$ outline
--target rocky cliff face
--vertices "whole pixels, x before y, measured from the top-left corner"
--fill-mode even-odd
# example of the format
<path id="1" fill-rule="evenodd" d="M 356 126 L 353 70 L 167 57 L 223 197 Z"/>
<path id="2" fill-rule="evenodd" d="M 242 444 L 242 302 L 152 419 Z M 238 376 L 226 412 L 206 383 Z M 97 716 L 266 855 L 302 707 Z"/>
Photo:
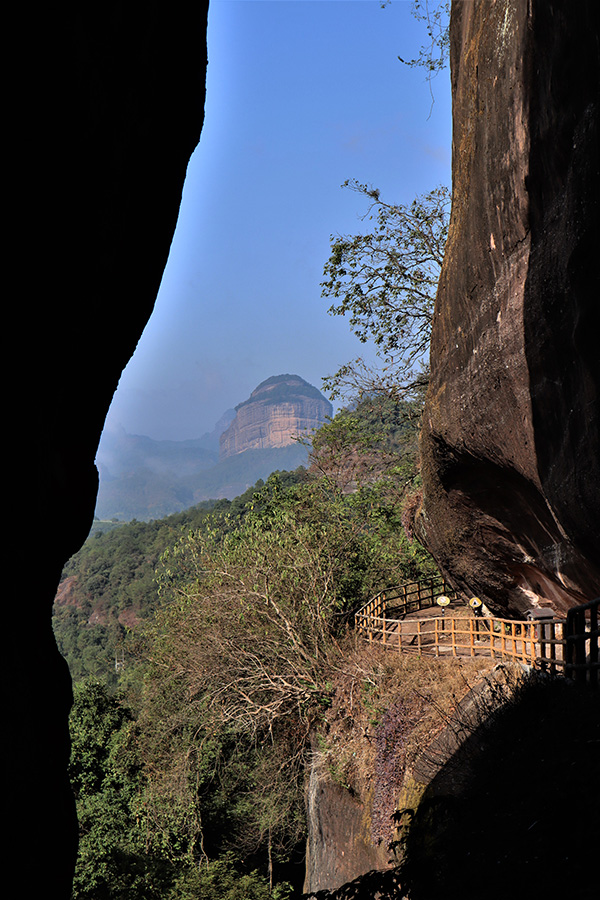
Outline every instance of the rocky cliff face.
<path id="1" fill-rule="evenodd" d="M 521 615 L 533 605 L 550 605 L 561 612 L 600 593 L 600 451 L 598 407 L 599 357 L 592 319 L 599 295 L 597 259 L 599 211 L 598 83 L 598 4 L 547 0 L 500 0 L 494 3 L 453 3 L 451 29 L 453 112 L 453 196 L 450 232 L 436 305 L 431 348 L 432 378 L 425 411 L 422 441 L 424 503 L 418 522 L 427 545 L 456 586 L 484 597 L 493 611 Z"/>
<path id="2" fill-rule="evenodd" d="M 236 417 L 221 436 L 219 456 L 221 460 L 248 451 L 292 446 L 297 436 L 310 435 L 313 429 L 319 428 L 332 413 L 331 405 L 318 390 L 296 375 L 282 375 L 270 378 L 260 384 L 252 393 L 249 399 L 236 407 Z"/>
<path id="3" fill-rule="evenodd" d="M 306 802 L 307 812 L 307 838 L 304 889 L 306 893 L 321 890 L 332 890 L 369 871 L 388 869 L 390 853 L 386 845 L 376 845 L 371 838 L 368 800 L 329 779 L 324 779 L 314 760 L 309 771 Z"/>
<path id="4" fill-rule="evenodd" d="M 598 891 L 596 868 L 585 864 L 585 854 L 600 841 L 600 826 L 597 813 L 597 790 L 581 788 L 582 773 L 595 770 L 600 729 L 600 707 L 594 692 L 574 690 L 566 679 L 522 678 L 523 672 L 501 664 L 492 668 L 467 691 L 450 684 L 448 667 L 439 682 L 446 696 L 438 690 L 435 709 L 444 717 L 438 732 L 422 732 L 424 708 L 411 729 L 402 728 L 401 741 L 385 741 L 393 764 L 385 766 L 386 778 L 382 781 L 375 758 L 371 771 L 360 778 L 352 796 L 338 788 L 315 792 L 315 814 L 309 821 L 309 834 L 321 855 L 316 876 L 307 865 L 308 900 L 399 900 L 410 896 L 411 900 L 503 900 L 511 896 L 596 898 Z M 378 846 L 384 861 L 376 872 L 370 867 L 376 850 L 374 841 L 366 856 L 365 819 L 377 810 L 376 795 L 391 794 L 395 815 L 387 830 L 393 847 L 385 840 Z M 375 733 L 363 732 L 362 743 L 366 759 L 372 758 L 372 746 L 384 724 L 383 718 Z M 568 819 L 570 828 L 557 841 L 556 822 Z M 357 829 L 356 808 L 363 808 L 363 827 Z M 337 859 L 329 841 L 340 841 Z M 358 733 L 352 745 L 360 753 Z"/>

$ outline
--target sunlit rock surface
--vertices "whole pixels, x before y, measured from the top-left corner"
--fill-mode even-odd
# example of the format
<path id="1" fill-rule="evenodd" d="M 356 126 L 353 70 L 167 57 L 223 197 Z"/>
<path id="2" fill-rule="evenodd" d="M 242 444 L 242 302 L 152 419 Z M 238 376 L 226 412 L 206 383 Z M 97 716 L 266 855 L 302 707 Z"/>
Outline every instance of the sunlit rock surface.
<path id="1" fill-rule="evenodd" d="M 456 587 L 481 596 L 495 612 L 519 616 L 534 605 L 550 605 L 560 612 L 600 594 L 600 455 L 598 397 L 600 352 L 594 323 L 600 295 L 598 273 L 599 171 L 598 122 L 598 5 L 592 2 L 503 0 L 493 3 L 452 3 L 451 37 L 453 108 L 453 199 L 450 232 L 436 305 L 431 348 L 432 378 L 426 404 L 422 438 L 424 501 L 417 524 L 428 546 Z"/>
<path id="2" fill-rule="evenodd" d="M 221 460 L 249 450 L 257 450 L 286 447 L 294 444 L 298 438 L 310 438 L 314 430 L 319 428 L 332 413 L 332 406 L 318 390 L 303 379 L 295 375 L 272 376 L 260 384 L 252 393 L 249 399 L 237 406 L 235 418 L 221 436 L 219 455 Z"/>

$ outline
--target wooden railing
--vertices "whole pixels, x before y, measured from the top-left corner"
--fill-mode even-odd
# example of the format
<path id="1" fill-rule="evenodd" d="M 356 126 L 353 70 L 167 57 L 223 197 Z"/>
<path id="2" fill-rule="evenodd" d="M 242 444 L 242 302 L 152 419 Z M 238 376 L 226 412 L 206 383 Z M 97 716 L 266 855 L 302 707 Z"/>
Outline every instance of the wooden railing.
<path id="1" fill-rule="evenodd" d="M 355 614 L 356 631 L 370 642 L 401 652 L 427 653 L 437 656 L 483 656 L 513 660 L 536 667 L 553 674 L 559 673 L 579 682 L 587 682 L 598 686 L 600 682 L 600 640 L 599 617 L 600 598 L 569 611 L 566 620 L 557 617 L 535 618 L 519 621 L 487 616 L 478 616 L 465 607 L 461 615 L 443 614 L 418 618 L 405 618 L 409 613 L 432 607 L 442 595 L 454 601 L 458 594 L 441 578 L 433 578 L 424 582 L 407 584 L 379 593 Z"/>
<path id="2" fill-rule="evenodd" d="M 400 652 L 415 652 L 420 655 L 424 653 L 440 656 L 483 656 L 502 659 L 510 658 L 525 664 L 539 666 L 545 670 L 556 672 L 564 667 L 564 642 L 562 631 L 565 623 L 561 620 L 544 620 L 543 624 L 530 621 L 516 621 L 493 617 L 457 616 L 440 615 L 435 617 L 399 620 L 373 616 L 367 623 L 363 618 L 358 626 L 366 640 L 379 643 L 388 649 L 394 649 Z"/>
<path id="3" fill-rule="evenodd" d="M 382 591 L 376 595 L 355 614 L 355 625 L 360 629 L 373 618 L 393 618 L 434 606 L 437 598 L 443 595 L 452 600 L 457 599 L 457 594 L 445 579 L 440 576 L 418 582 L 411 582 Z"/>
<path id="4" fill-rule="evenodd" d="M 565 675 L 577 682 L 587 682 L 596 686 L 600 685 L 600 673 L 599 650 L 600 639 L 599 618 L 600 597 L 571 610 L 567 614 L 565 641 Z"/>

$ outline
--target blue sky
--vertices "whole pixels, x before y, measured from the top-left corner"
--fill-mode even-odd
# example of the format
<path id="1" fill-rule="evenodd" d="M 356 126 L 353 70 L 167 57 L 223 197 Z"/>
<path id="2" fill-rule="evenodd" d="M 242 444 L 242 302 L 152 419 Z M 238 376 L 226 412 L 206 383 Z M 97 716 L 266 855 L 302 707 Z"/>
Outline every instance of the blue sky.
<path id="1" fill-rule="evenodd" d="M 319 288 L 333 233 L 354 233 L 367 227 L 360 219 L 367 209 L 360 196 L 340 186 L 348 178 L 374 185 L 389 202 L 405 202 L 441 183 L 450 184 L 451 115 L 448 71 L 433 80 L 434 105 L 424 70 L 404 66 L 397 57 L 413 58 L 426 38 L 423 25 L 411 15 L 412 0 L 394 0 L 382 9 L 379 0 L 211 0 L 208 36 L 209 59 L 205 120 L 200 143 L 190 160 L 177 228 L 153 315 L 122 378 L 107 423 L 158 439 L 186 440 L 210 431 L 223 412 L 240 402 L 266 377 L 288 372 L 298 374 L 321 389 L 321 379 L 364 351 L 343 318 L 329 316 Z"/>

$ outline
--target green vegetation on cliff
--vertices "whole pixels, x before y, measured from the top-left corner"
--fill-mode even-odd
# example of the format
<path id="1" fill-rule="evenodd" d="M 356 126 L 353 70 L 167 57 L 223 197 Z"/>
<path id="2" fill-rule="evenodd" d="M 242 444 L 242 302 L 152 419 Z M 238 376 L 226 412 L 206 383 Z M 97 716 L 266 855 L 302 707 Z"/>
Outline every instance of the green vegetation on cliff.
<path id="1" fill-rule="evenodd" d="M 310 471 L 278 473 L 234 501 L 218 501 L 153 523 L 134 522 L 91 538 L 66 566 L 54 613 L 58 644 L 68 659 L 76 682 L 73 773 L 83 834 L 75 898 L 113 896 L 188 898 L 226 896 L 261 898 L 271 889 L 286 897 L 286 882 L 300 883 L 296 861 L 301 858 L 304 839 L 304 772 L 310 741 L 333 699 L 333 672 L 342 663 L 352 611 L 379 588 L 431 571 L 431 561 L 416 543 L 410 544 L 401 525 L 404 494 L 419 482 L 415 464 L 415 420 L 406 409 L 366 402 L 336 418 L 319 433 Z M 351 470 L 351 486 L 340 473 Z"/>

